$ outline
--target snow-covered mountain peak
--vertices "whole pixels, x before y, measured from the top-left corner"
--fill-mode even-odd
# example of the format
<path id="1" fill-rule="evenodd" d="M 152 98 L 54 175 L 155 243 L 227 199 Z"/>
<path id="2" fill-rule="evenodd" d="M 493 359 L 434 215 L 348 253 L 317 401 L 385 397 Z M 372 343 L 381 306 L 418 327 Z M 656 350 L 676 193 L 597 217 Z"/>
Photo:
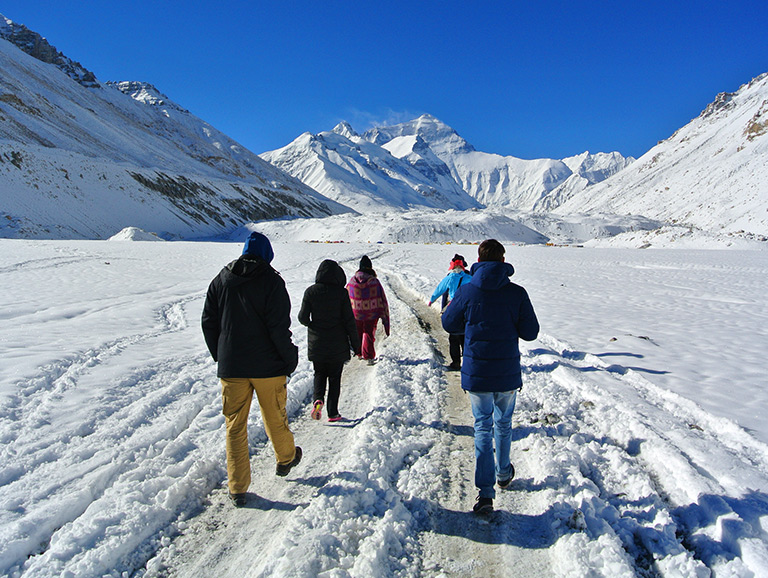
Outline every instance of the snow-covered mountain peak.
<path id="1" fill-rule="evenodd" d="M 135 81 L 120 81 L 116 82 L 108 81 L 106 84 L 114 87 L 139 102 L 152 106 L 171 108 L 187 113 L 188 111 L 174 102 L 150 83 Z"/>
<path id="2" fill-rule="evenodd" d="M 428 144 L 435 154 L 439 156 L 466 153 L 476 150 L 452 128 L 432 115 L 424 114 L 419 117 L 410 121 L 394 125 L 382 127 L 377 127 L 368 131 L 362 135 L 365 139 L 381 146 L 397 137 L 418 135 Z"/>
<path id="3" fill-rule="evenodd" d="M 85 68 L 81 64 L 66 57 L 39 34 L 30 30 L 22 24 L 15 23 L 0 13 L 0 37 L 10 42 L 20 49 L 36 59 L 49 64 L 53 64 L 78 83 L 88 88 L 99 88 L 100 86 L 94 74 Z"/>
<path id="4" fill-rule="evenodd" d="M 349 123 L 345 121 L 341 121 L 335 126 L 331 132 L 335 133 L 350 139 L 354 138 L 359 136 Z"/>
<path id="5" fill-rule="evenodd" d="M 604 180 L 628 166 L 635 161 L 634 157 L 625 157 L 616 151 L 608 153 L 597 153 L 593 154 L 587 151 L 578 155 L 562 159 L 565 164 L 570 168 L 573 173 L 586 179 L 591 184 L 595 184 Z"/>
<path id="6" fill-rule="evenodd" d="M 399 210 L 420 207 L 468 209 L 479 205 L 451 179 L 448 167 L 426 147 L 424 156 L 413 152 L 418 135 L 411 135 L 411 144 L 405 144 L 394 151 L 369 141 L 355 133 L 347 123 L 341 123 L 332 130 L 315 134 L 305 133 L 283 148 L 263 153 L 261 157 L 287 172 L 329 198 L 361 212 L 378 212 L 395 209 Z"/>

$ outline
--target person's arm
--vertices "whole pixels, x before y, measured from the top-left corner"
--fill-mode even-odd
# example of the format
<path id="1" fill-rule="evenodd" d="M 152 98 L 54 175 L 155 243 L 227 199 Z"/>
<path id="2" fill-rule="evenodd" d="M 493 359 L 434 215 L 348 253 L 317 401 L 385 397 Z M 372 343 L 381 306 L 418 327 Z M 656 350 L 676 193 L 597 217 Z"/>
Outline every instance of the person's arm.
<path id="1" fill-rule="evenodd" d="M 465 316 L 465 306 L 460 287 L 454 296 L 454 298 L 444 311 L 441 317 L 442 326 L 446 332 L 454 334 L 464 334 L 466 321 Z"/>
<path id="2" fill-rule="evenodd" d="M 439 283 L 433 293 L 429 301 L 429 306 L 433 303 L 441 296 L 448 291 L 448 286 L 449 276 L 445 276 Z"/>
<path id="3" fill-rule="evenodd" d="M 342 322 L 346 332 L 350 346 L 356 356 L 361 355 L 361 341 L 358 333 L 354 315 L 348 293 L 345 291 L 341 296 L 341 304 Z"/>
<path id="4" fill-rule="evenodd" d="M 265 312 L 268 331 L 271 339 L 282 359 L 288 367 L 288 375 L 294 371 L 298 364 L 298 347 L 291 341 L 292 334 L 290 330 L 290 299 L 284 283 L 281 277 L 277 276 L 277 281 L 267 299 Z"/>
<path id="5" fill-rule="evenodd" d="M 309 289 L 307 289 L 304 294 L 300 310 L 298 314 L 298 320 L 301 324 L 305 326 L 309 326 L 311 321 L 311 305 L 310 300 L 308 297 Z"/>
<path id="6" fill-rule="evenodd" d="M 208 289 L 202 313 L 201 324 L 207 347 L 214 361 L 218 361 L 218 343 L 220 332 L 220 320 L 218 306 L 218 299 L 213 280 Z"/>
<path id="7" fill-rule="evenodd" d="M 381 317 L 385 332 L 388 337 L 390 334 L 390 317 L 388 303 L 386 296 L 384 292 L 383 288 L 378 280 L 375 281 L 379 284 L 379 288 L 382 302 L 382 308 Z"/>
<path id="8" fill-rule="evenodd" d="M 522 288 L 523 297 L 520 306 L 517 330 L 521 339 L 528 341 L 532 341 L 537 338 L 540 328 L 539 323 L 534 310 L 532 304 L 526 291 Z"/>

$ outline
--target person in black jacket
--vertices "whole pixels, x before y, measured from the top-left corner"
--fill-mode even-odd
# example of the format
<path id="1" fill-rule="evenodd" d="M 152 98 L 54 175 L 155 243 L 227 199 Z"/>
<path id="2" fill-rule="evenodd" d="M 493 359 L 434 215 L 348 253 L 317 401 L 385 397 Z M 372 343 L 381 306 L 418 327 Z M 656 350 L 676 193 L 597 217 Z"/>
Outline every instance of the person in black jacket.
<path id="1" fill-rule="evenodd" d="M 229 497 L 237 507 L 246 504 L 246 492 L 251 482 L 247 428 L 247 422 L 254 390 L 257 396 L 265 429 L 275 451 L 277 463 L 276 474 L 284 477 L 301 460 L 302 450 L 295 445 L 286 414 L 287 378 L 298 365 L 298 349 L 291 340 L 290 321 L 290 300 L 283 280 L 270 264 L 274 256 L 270 241 L 263 235 L 253 231 L 247 240 L 241 257 L 227 265 L 210 284 L 202 313 L 202 328 L 207 346 L 214 360 L 218 362 L 218 375 L 222 385 L 223 412 L 226 423 L 226 447 Z"/>
<path id="2" fill-rule="evenodd" d="M 348 293 L 345 287 L 346 279 L 343 269 L 336 261 L 326 259 L 320 265 L 316 273 L 315 284 L 306 289 L 298 317 L 299 322 L 308 327 L 308 357 L 314 367 L 314 401 L 311 417 L 317 421 L 321 418 L 326 392 L 326 383 L 328 388 L 327 409 L 328 421 L 339 421 L 341 417 L 338 410 L 338 402 L 340 394 L 341 377 L 344 363 L 350 359 L 350 349 L 357 355 L 361 355 L 361 345 Z"/>

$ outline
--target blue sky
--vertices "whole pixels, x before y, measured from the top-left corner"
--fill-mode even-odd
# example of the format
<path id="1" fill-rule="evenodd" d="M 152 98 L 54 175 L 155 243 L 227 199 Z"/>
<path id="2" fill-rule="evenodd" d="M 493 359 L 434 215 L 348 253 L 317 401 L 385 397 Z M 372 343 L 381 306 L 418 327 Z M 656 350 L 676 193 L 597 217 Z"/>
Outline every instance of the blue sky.
<path id="1" fill-rule="evenodd" d="M 0 13 L 40 33 L 65 54 L 94 72 L 100 80 L 140 80 L 150 82 L 179 104 L 257 153 L 284 146 L 302 133 L 329 130 L 342 119 L 361 132 L 376 124 L 399 122 L 428 112 L 451 126 L 479 150 L 524 158 L 561 158 L 583 152 L 616 151 L 637 157 L 695 117 L 721 91 L 732 91 L 768 69 L 768 4 L 765 0 L 710 3 L 698 1 L 588 2 L 529 2 L 379 1 L 231 1 L 213 2 L 80 0 L 76 2 L 15 0 L 0 3 Z"/>

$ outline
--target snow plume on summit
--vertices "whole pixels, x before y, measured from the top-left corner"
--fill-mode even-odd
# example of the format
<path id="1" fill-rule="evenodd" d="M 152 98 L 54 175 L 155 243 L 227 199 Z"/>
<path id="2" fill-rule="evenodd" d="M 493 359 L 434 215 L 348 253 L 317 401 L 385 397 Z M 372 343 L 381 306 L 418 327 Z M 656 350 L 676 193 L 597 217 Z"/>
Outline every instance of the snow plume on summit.
<path id="1" fill-rule="evenodd" d="M 175 237 L 198 237 L 227 234 L 245 222 L 289 216 L 322 216 L 350 210 L 331 201 L 270 164 L 174 102 L 152 85 L 138 82 L 99 83 L 36 34 L 0 16 L 0 198 L 0 237 L 63 238 L 107 238 L 129 225 Z"/>
<path id="2" fill-rule="evenodd" d="M 733 93 L 722 93 L 695 119 L 649 151 L 630 166 L 583 194 L 574 196 L 556 210 L 562 214 L 578 212 L 610 212 L 620 214 L 633 214 L 715 232 L 750 237 L 765 238 L 768 234 L 768 74 L 763 74 Z"/>

